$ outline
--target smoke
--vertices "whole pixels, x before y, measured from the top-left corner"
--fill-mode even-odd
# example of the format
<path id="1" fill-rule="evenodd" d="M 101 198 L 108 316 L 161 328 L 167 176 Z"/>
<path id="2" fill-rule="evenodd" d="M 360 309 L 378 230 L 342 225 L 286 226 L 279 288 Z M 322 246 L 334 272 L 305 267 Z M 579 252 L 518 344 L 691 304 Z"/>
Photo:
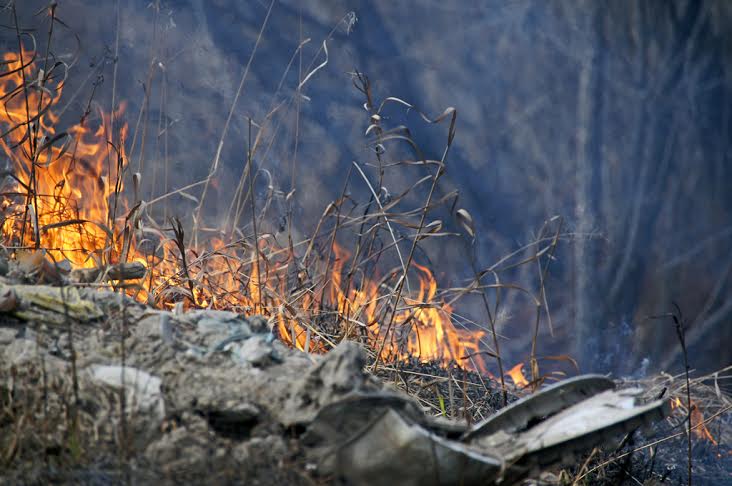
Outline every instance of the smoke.
<path id="1" fill-rule="evenodd" d="M 679 367 L 678 347 L 668 323 L 647 320 L 647 316 L 668 311 L 676 301 L 688 316 L 690 356 L 693 367 L 705 370 L 729 364 L 727 345 L 732 338 L 731 173 L 732 10 L 727 2 L 588 2 L 296 1 L 277 1 L 264 28 L 269 2 L 178 0 L 165 2 L 130 0 L 116 2 L 73 0 L 61 3 L 58 14 L 71 29 L 59 33 L 59 53 L 73 51 L 77 33 L 82 50 L 69 85 L 88 95 L 90 83 L 83 84 L 92 60 L 105 79 L 97 102 L 110 107 L 113 78 L 119 99 L 127 100 L 130 127 L 146 123 L 147 141 L 137 138 L 130 164 L 143 172 L 148 200 L 207 176 L 234 97 L 261 30 L 262 34 L 223 146 L 219 181 L 205 205 L 208 217 L 221 222 L 246 161 L 249 119 L 270 127 L 255 164 L 261 169 L 257 184 L 259 198 L 275 191 L 270 217 L 275 232 L 286 210 L 285 195 L 293 191 L 299 232 L 309 234 L 326 204 L 337 196 L 351 161 L 373 161 L 363 133 L 370 122 L 348 74 L 357 69 L 369 76 L 379 97 L 398 96 L 435 115 L 450 105 L 458 109 L 457 145 L 450 155 L 442 195 L 459 189 L 459 205 L 469 210 L 477 230 L 477 264 L 483 268 L 531 240 L 548 217 L 563 216 L 565 233 L 549 272 L 546 290 L 555 328 L 551 336 L 544 315 L 538 340 L 541 354 L 572 353 L 584 370 L 611 371 Z M 431 264 L 445 286 L 461 285 L 472 274 L 463 241 L 427 245 L 421 259 Z M 510 339 L 505 348 L 516 360 L 527 357 L 533 321 L 522 298 L 508 295 L 511 312 L 500 328 Z M 426 127 L 413 112 L 394 108 L 388 123 L 409 125 L 426 156 L 438 159 L 446 137 L 443 128 Z M 191 214 L 198 192 L 168 198 L 159 211 Z M 393 194 L 420 175 L 390 172 L 384 187 Z M 300 98 L 295 92 L 300 79 L 324 60 L 322 41 L 327 41 L 328 64 L 309 80 Z M 478 322 L 485 319 L 479 306 L 467 302 L 465 312 Z M 510 275 L 520 283 L 534 282 L 536 275 L 519 272 Z M 79 95 L 68 112 L 81 113 L 87 97 Z M 360 21 L 349 29 L 341 20 L 353 10 Z M 447 207 L 440 215 L 451 229 L 458 228 Z M 34 8 L 29 7 L 23 20 L 31 25 Z M 353 184 L 355 196 L 367 189 Z"/>

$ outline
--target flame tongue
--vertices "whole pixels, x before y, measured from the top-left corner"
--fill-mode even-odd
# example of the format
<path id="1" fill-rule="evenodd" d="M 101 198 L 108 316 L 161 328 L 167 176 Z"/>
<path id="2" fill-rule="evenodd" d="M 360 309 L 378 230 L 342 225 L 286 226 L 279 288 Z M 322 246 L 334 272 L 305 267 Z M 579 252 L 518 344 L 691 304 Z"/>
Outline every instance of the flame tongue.
<path id="1" fill-rule="evenodd" d="M 477 352 L 482 333 L 457 329 L 452 321 L 452 308 L 436 299 L 437 285 L 431 270 L 414 262 L 420 288 L 413 296 L 404 298 L 407 305 L 405 310 L 398 309 L 393 317 L 393 336 L 386 336 L 387 343 L 383 348 L 381 359 L 387 361 L 415 358 L 422 362 L 457 363 L 462 365 L 466 357 Z M 384 338 L 381 333 L 390 317 L 386 312 L 388 305 L 392 303 L 391 294 L 383 294 L 373 279 L 366 279 L 357 286 L 351 280 L 344 285 L 342 278 L 344 265 L 349 258 L 348 252 L 339 246 L 334 244 L 335 262 L 331 276 L 330 297 L 329 305 L 336 308 L 347 324 L 353 324 L 367 328 L 373 349 L 381 349 Z"/>
<path id="2" fill-rule="evenodd" d="M 705 420 L 703 412 L 699 408 L 695 401 L 691 399 L 691 412 L 690 416 L 691 420 L 692 433 L 699 439 L 705 440 L 716 446 L 717 442 L 705 424 Z M 681 410 L 685 413 L 688 413 L 684 404 L 678 396 L 671 403 L 672 409 L 677 409 Z"/>
<path id="3" fill-rule="evenodd" d="M 529 382 L 526 378 L 523 372 L 524 363 L 522 362 L 516 365 L 508 371 L 506 373 L 512 380 L 516 386 L 521 387 L 525 387 L 529 385 Z"/>
<path id="4" fill-rule="evenodd" d="M 122 126 L 117 134 L 112 134 L 112 120 L 121 117 L 123 109 L 112 117 L 99 111 L 95 122 L 85 115 L 81 122 L 62 133 L 56 131 L 59 119 L 54 110 L 62 94 L 61 86 L 51 86 L 60 76 L 45 74 L 32 63 L 33 53 L 23 51 L 22 55 L 4 54 L 6 73 L 0 80 L 0 90 L 6 109 L 0 113 L 0 123 L 8 133 L 0 142 L 0 146 L 12 163 L 17 179 L 13 193 L 2 200 L 5 218 L 2 228 L 5 239 L 17 247 L 44 248 L 55 261 L 69 260 L 74 267 L 90 267 L 133 260 L 145 263 L 151 273 L 143 280 L 147 289 L 138 296 L 168 307 L 182 299 L 189 305 L 234 310 L 247 314 L 259 313 L 275 317 L 281 337 L 292 345 L 313 352 L 323 351 L 340 338 L 328 338 L 313 325 L 321 315 L 329 315 L 338 322 L 337 335 L 366 340 L 375 349 L 383 349 L 381 359 L 385 361 L 416 359 L 422 362 L 466 364 L 465 357 L 477 352 L 482 333 L 457 329 L 453 322 L 451 307 L 438 300 L 436 280 L 428 268 L 415 263 L 409 275 L 419 279 L 419 290 L 408 296 L 393 310 L 393 296 L 371 279 L 343 279 L 344 266 L 349 259 L 348 253 L 337 245 L 333 246 L 334 261 L 319 286 L 294 291 L 288 283 L 287 272 L 293 262 L 273 245 L 261 247 L 258 254 L 242 244 L 226 244 L 224 240 L 211 239 L 208 249 L 185 249 L 181 239 L 162 239 L 155 250 L 144 251 L 136 247 L 125 222 L 129 205 L 122 196 L 125 158 L 124 148 L 127 126 Z M 394 321 L 387 337 L 384 324 L 390 320 Z"/>
<path id="5" fill-rule="evenodd" d="M 111 246 L 109 201 L 116 188 L 109 181 L 117 181 L 119 167 L 116 163 L 117 157 L 107 143 L 110 117 L 102 114 L 95 131 L 84 123 L 73 126 L 65 133 L 56 133 L 57 117 L 51 109 L 60 100 L 62 88 L 49 89 L 43 83 L 50 84 L 56 75 L 48 73 L 46 78 L 27 61 L 33 58 L 33 53 L 23 52 L 22 58 L 25 64 L 21 64 L 21 56 L 9 53 L 3 56 L 8 74 L 0 79 L 0 90 L 5 108 L 0 117 L 3 127 L 9 131 L 0 141 L 0 146 L 12 164 L 17 182 L 15 190 L 19 195 L 12 200 L 3 201 L 6 217 L 3 223 L 3 233 L 11 238 L 17 246 L 44 247 L 55 261 L 67 259 L 78 267 L 92 267 L 96 263 L 88 257 L 93 253 L 107 253 L 108 259 L 112 260 L 116 249 Z M 126 130 L 124 126 L 120 133 L 123 140 Z"/>

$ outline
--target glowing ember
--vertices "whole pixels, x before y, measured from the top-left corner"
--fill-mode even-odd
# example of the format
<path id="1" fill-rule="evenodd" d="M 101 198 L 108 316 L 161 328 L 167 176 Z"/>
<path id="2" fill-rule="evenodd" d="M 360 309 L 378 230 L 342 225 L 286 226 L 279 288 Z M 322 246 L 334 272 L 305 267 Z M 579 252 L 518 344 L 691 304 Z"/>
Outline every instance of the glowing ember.
<path id="1" fill-rule="evenodd" d="M 344 278 L 344 267 L 350 258 L 347 252 L 334 243 L 332 264 L 322 263 L 328 274 L 314 282 L 300 272 L 294 282 L 290 271 L 295 259 L 268 237 L 260 238 L 258 252 L 247 242 L 212 238 L 205 248 L 187 248 L 181 232 L 172 237 L 170 230 L 142 229 L 135 222 L 136 201 L 127 201 L 123 196 L 126 160 L 124 146 L 128 126 L 121 126 L 118 133 L 112 133 L 112 118 L 98 110 L 93 121 L 88 116 L 62 134 L 56 131 L 59 118 L 53 111 L 61 96 L 61 74 L 43 73 L 29 51 L 22 55 L 5 54 L 5 74 L 0 80 L 0 92 L 6 108 L 0 114 L 0 124 L 7 132 L 0 145 L 12 163 L 17 182 L 3 197 L 3 234 L 7 247 L 45 249 L 55 262 L 67 260 L 75 267 L 92 267 L 135 260 L 144 263 L 149 272 L 132 294 L 157 306 L 170 307 L 181 301 L 187 306 L 232 310 L 249 315 L 262 314 L 269 317 L 284 342 L 311 352 L 323 352 L 343 338 L 362 340 L 374 350 L 383 349 L 381 359 L 386 362 L 416 358 L 423 362 L 469 364 L 465 357 L 477 354 L 483 333 L 457 329 L 452 320 L 452 308 L 437 299 L 437 284 L 430 269 L 414 263 L 409 278 L 417 277 L 420 287 L 394 309 L 391 288 L 359 274 L 359 278 Z M 324 315 L 339 325 L 330 335 L 324 335 L 317 324 Z M 517 384 L 520 374 L 520 365 L 509 373 Z M 387 337 L 384 323 L 392 321 L 391 331 Z M 148 242 L 139 246 L 140 237 Z"/>

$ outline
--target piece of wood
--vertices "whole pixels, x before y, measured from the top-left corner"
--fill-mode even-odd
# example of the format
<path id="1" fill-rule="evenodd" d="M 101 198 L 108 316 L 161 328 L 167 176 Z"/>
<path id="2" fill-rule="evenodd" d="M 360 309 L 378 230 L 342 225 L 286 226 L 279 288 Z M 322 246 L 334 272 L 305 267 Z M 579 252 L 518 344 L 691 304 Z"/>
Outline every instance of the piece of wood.
<path id="1" fill-rule="evenodd" d="M 71 279 L 76 282 L 83 283 L 89 283 L 101 280 L 118 280 L 118 281 L 139 279 L 145 276 L 146 270 L 145 266 L 141 263 L 137 262 L 121 263 L 98 268 L 82 269 L 76 269 L 71 272 Z"/>

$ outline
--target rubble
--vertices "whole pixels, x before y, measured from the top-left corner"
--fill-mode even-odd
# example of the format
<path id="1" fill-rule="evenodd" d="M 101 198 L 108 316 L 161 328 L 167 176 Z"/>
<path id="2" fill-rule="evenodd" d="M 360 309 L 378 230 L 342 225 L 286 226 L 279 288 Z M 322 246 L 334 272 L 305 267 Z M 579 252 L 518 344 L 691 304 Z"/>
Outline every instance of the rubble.
<path id="1" fill-rule="evenodd" d="M 308 484 L 313 480 L 359 485 L 394 484 L 446 485 L 451 484 L 511 484 L 552 467 L 573 462 L 595 446 L 614 442 L 622 434 L 661 419 L 669 412 L 664 399 L 643 403 L 639 389 L 614 390 L 614 382 L 599 376 L 579 377 L 561 382 L 517 401 L 486 420 L 473 425 L 429 416 L 417 401 L 364 371 L 366 355 L 359 345 L 345 341 L 325 355 L 317 356 L 289 349 L 275 337 L 266 319 L 204 309 L 181 313 L 148 309 L 118 294 L 82 288 L 5 284 L 0 288 L 0 295 L 15 295 L 16 303 L 0 313 L 0 438 L 0 450 L 5 460 L 0 479 L 11 483 L 30 471 L 50 481 L 73 482 L 94 470 L 94 477 L 114 478 L 121 473 L 141 481 L 176 481 L 198 477 L 212 483 L 246 479 L 249 484 L 272 484 L 277 478 L 290 484 Z"/>

